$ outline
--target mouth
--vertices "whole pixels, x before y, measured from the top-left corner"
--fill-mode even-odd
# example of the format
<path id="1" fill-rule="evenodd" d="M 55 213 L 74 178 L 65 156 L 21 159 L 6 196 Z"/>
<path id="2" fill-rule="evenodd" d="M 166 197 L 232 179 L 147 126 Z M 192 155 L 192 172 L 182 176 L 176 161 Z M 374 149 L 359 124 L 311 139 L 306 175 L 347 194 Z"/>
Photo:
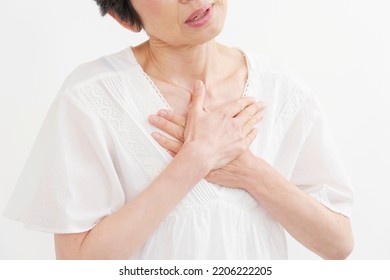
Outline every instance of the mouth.
<path id="1" fill-rule="evenodd" d="M 207 17 L 211 12 L 214 4 L 209 4 L 197 10 L 189 16 L 189 17 L 185 22 L 185 23 L 189 24 L 198 22 Z"/>

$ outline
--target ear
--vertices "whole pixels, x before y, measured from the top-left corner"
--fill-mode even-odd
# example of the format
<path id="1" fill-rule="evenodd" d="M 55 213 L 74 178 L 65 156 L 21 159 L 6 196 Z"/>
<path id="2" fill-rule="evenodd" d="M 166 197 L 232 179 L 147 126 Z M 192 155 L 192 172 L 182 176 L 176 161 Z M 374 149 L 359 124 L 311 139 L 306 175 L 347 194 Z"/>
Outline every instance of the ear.
<path id="1" fill-rule="evenodd" d="M 134 26 L 127 22 L 120 19 L 116 13 L 113 11 L 111 10 L 107 13 L 109 13 L 109 15 L 123 27 L 131 31 L 135 32 L 139 32 L 142 30 L 135 26 Z"/>

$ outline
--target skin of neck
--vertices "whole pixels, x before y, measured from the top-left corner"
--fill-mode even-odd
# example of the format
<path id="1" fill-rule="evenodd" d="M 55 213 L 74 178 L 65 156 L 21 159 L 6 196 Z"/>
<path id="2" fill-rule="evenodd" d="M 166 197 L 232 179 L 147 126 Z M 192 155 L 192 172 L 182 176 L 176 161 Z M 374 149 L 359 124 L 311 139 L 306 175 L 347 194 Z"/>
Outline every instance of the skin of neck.
<path id="1" fill-rule="evenodd" d="M 213 40 L 198 45 L 172 46 L 160 41 L 151 39 L 135 48 L 134 52 L 139 54 L 142 58 L 140 62 L 146 72 L 157 77 L 161 76 L 161 71 L 165 77 L 160 78 L 168 78 L 172 81 L 185 87 L 191 89 L 196 80 L 202 80 L 206 85 L 215 82 L 217 78 L 215 74 L 220 72 L 218 70 L 221 60 L 221 49 L 224 48 Z"/>

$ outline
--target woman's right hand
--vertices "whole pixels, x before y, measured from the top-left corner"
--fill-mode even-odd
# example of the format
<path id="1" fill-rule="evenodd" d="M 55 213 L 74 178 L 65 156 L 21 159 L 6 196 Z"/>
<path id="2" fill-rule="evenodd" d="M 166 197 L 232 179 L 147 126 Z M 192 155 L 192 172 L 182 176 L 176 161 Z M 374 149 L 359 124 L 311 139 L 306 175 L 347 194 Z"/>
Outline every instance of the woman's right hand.
<path id="1" fill-rule="evenodd" d="M 189 143 L 197 148 L 197 151 L 204 159 L 209 164 L 210 170 L 218 169 L 244 153 L 252 142 L 256 135 L 257 131 L 254 126 L 261 118 L 260 113 L 262 106 L 252 97 L 244 97 L 212 112 L 207 111 L 204 107 L 205 95 L 205 88 L 202 81 L 196 81 L 193 93 L 192 100 L 184 127 L 183 141 L 185 145 Z"/>

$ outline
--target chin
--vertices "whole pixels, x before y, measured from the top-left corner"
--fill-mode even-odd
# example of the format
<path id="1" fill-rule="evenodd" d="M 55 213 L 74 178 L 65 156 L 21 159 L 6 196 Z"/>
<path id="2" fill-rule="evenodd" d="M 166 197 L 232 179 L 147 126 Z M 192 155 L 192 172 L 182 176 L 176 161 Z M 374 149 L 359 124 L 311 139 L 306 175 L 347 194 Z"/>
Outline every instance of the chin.
<path id="1" fill-rule="evenodd" d="M 204 40 L 203 44 L 204 43 L 205 43 L 214 39 L 222 32 L 223 28 L 223 26 L 217 29 L 216 27 L 215 29 L 210 31 L 209 33 L 205 35 Z"/>
<path id="2" fill-rule="evenodd" d="M 206 28 L 197 34 L 191 39 L 191 43 L 203 44 L 208 42 L 216 38 L 222 31 L 223 30 L 225 21 L 224 20 L 219 20 L 218 22 L 211 24 Z"/>

